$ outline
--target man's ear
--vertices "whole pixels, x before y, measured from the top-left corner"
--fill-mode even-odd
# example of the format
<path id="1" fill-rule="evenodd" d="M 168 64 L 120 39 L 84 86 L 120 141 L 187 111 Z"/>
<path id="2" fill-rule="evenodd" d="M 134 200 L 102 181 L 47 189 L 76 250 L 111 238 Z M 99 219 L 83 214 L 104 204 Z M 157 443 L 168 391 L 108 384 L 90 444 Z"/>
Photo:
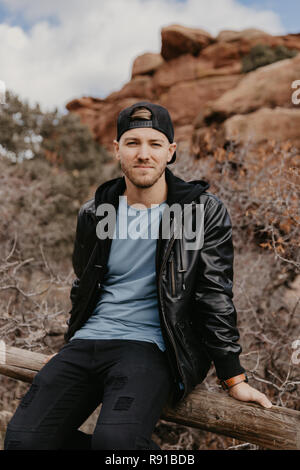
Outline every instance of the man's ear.
<path id="1" fill-rule="evenodd" d="M 119 142 L 116 140 L 113 141 L 114 149 L 114 153 L 117 160 L 120 160 L 119 149 Z"/>
<path id="2" fill-rule="evenodd" d="M 177 143 L 175 142 L 173 142 L 173 143 L 169 145 L 169 153 L 168 160 L 166 161 L 170 162 L 172 158 L 174 153 L 175 153 L 177 147 Z"/>

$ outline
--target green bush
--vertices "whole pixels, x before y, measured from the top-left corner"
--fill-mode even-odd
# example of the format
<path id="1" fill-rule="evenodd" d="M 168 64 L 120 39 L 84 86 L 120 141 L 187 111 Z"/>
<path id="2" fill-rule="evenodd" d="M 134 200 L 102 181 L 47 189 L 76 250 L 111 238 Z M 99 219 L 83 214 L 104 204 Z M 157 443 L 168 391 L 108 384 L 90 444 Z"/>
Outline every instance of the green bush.
<path id="1" fill-rule="evenodd" d="M 13 244 L 15 233 L 17 238 L 16 252 L 27 258 L 34 256 L 40 244 L 52 259 L 70 258 L 75 231 L 77 211 L 82 203 L 92 197 L 97 186 L 111 177 L 110 173 L 115 168 L 111 165 L 104 165 L 112 159 L 105 150 L 95 141 L 89 128 L 81 123 L 79 116 L 73 113 L 61 114 L 56 111 L 43 113 L 38 105 L 34 109 L 11 93 L 6 93 L 6 104 L 0 107 L 0 189 L 0 207 L 2 207 L 2 217 L 0 221 L 0 251 L 7 252 Z M 9 248 L 5 247 L 9 239 Z"/>
<path id="2" fill-rule="evenodd" d="M 46 158 L 51 165 L 55 165 L 68 170 L 82 170 L 89 167 L 93 167 L 96 162 L 106 163 L 110 157 L 101 146 L 95 141 L 89 127 L 80 123 L 80 117 L 73 113 L 62 114 L 56 110 L 49 112 L 42 112 L 38 104 L 33 108 L 29 106 L 27 102 L 22 102 L 14 93 L 6 92 L 6 103 L 0 107 L 0 156 L 5 156 L 14 163 L 18 163 L 38 157 Z"/>
<path id="3" fill-rule="evenodd" d="M 250 50 L 250 53 L 242 58 L 242 72 L 247 73 L 256 69 L 281 60 L 294 57 L 298 54 L 298 51 L 293 49 L 289 49 L 282 45 L 279 45 L 273 48 L 265 44 L 258 44 Z"/>

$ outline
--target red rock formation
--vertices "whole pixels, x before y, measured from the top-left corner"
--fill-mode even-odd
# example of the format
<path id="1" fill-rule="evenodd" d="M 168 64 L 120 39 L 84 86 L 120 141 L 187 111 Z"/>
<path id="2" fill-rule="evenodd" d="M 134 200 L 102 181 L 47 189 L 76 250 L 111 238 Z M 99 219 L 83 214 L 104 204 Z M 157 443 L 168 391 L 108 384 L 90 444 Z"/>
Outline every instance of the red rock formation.
<path id="1" fill-rule="evenodd" d="M 164 63 L 164 60 L 161 54 L 153 53 L 146 53 L 140 56 L 139 56 L 134 60 L 132 68 L 132 78 L 138 75 L 150 74 L 156 70 L 158 68 Z"/>
<path id="2" fill-rule="evenodd" d="M 300 109 L 287 109 L 278 107 L 274 109 L 263 108 L 251 113 L 244 115 L 236 115 L 226 120 L 224 124 L 225 138 L 228 141 L 235 141 L 243 144 L 252 143 L 258 144 L 273 140 L 277 140 L 279 135 L 283 135 L 286 140 L 290 140 L 296 146 L 300 148 Z"/>
<path id="3" fill-rule="evenodd" d="M 246 129 L 262 115 L 253 113 L 261 108 L 271 109 L 276 107 L 291 108 L 295 107 L 291 101 L 291 82 L 300 78 L 300 54 L 295 57 L 260 68 L 247 74 L 242 73 L 241 60 L 255 44 L 266 44 L 272 47 L 283 45 L 289 48 L 300 50 L 300 34 L 291 34 L 284 36 L 272 36 L 260 30 L 250 29 L 242 31 L 221 31 L 215 39 L 205 31 L 172 24 L 162 29 L 162 39 L 161 54 L 145 53 L 135 59 L 132 68 L 131 80 L 118 91 L 110 94 L 104 99 L 85 97 L 75 99 L 66 105 L 68 110 L 79 114 L 82 121 L 90 127 L 96 140 L 112 153 L 116 129 L 116 121 L 119 111 L 125 107 L 142 100 L 155 102 L 167 107 L 174 122 L 175 139 L 179 146 L 188 146 L 195 155 L 201 156 L 202 139 L 206 139 L 208 129 L 212 124 L 217 130 L 221 144 L 232 135 L 233 127 L 244 138 L 241 126 Z M 287 113 L 283 113 L 282 118 L 285 124 L 278 127 L 283 138 L 288 125 Z M 225 121 L 235 115 L 244 115 L 236 120 Z M 281 112 L 275 111 L 274 120 Z M 292 133 L 286 132 L 290 139 Z M 247 115 L 250 121 L 247 125 Z"/>
<path id="4" fill-rule="evenodd" d="M 171 25 L 163 28 L 161 32 L 162 38 L 161 56 L 166 60 L 170 60 L 177 57 L 182 54 L 188 53 L 192 55 L 196 55 L 209 44 L 213 42 L 212 36 L 205 30 L 188 28 L 180 25 Z"/>
<path id="5" fill-rule="evenodd" d="M 235 114 L 245 114 L 256 110 L 262 107 L 274 108 L 276 106 L 280 106 L 289 108 L 294 107 L 292 100 L 292 90 L 291 86 L 294 81 L 300 78 L 300 53 L 296 57 L 276 62 L 256 70 L 244 75 L 236 88 L 226 91 L 219 99 L 215 100 L 207 110 L 206 113 L 207 118 L 213 114 L 219 114 L 225 117 Z"/>

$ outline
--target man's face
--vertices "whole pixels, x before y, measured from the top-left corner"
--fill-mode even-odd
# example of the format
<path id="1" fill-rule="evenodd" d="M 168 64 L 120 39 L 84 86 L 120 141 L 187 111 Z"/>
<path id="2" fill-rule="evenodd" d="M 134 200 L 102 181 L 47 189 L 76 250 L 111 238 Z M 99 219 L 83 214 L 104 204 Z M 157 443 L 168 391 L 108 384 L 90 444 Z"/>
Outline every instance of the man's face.
<path id="1" fill-rule="evenodd" d="M 155 184 L 164 172 L 167 164 L 171 160 L 176 148 L 176 143 L 170 143 L 165 135 L 155 129 L 149 128 L 138 128 L 126 131 L 121 137 L 119 143 L 114 139 L 114 144 L 116 157 L 120 162 L 121 168 L 126 177 L 136 186 L 140 188 L 145 188 L 150 187 Z"/>

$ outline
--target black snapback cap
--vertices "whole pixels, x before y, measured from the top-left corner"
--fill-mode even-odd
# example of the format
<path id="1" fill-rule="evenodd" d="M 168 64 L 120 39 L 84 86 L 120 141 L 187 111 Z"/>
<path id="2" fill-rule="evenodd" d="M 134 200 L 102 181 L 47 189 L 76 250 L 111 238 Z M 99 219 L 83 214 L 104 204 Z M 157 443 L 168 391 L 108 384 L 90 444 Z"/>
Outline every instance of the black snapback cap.
<path id="1" fill-rule="evenodd" d="M 116 140 L 119 141 L 122 134 L 127 131 L 134 128 L 150 127 L 164 133 L 168 139 L 170 143 L 173 143 L 174 137 L 174 129 L 170 115 L 167 109 L 160 105 L 145 101 L 140 101 L 120 111 L 117 121 L 117 136 Z M 151 113 L 151 120 L 136 119 L 132 121 L 130 118 L 135 109 L 140 107 L 147 108 Z M 175 151 L 170 162 L 168 164 L 174 163 L 176 159 L 176 151 Z"/>

